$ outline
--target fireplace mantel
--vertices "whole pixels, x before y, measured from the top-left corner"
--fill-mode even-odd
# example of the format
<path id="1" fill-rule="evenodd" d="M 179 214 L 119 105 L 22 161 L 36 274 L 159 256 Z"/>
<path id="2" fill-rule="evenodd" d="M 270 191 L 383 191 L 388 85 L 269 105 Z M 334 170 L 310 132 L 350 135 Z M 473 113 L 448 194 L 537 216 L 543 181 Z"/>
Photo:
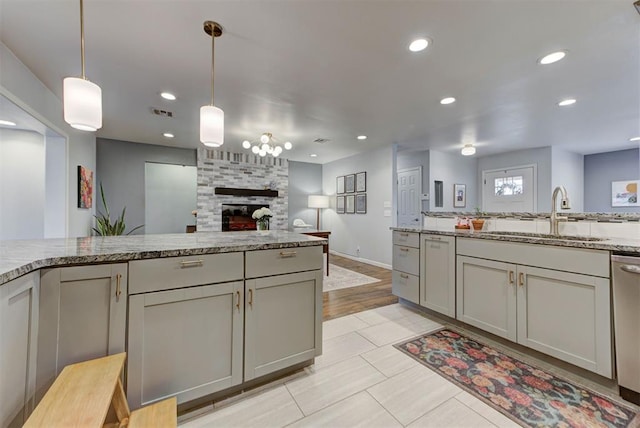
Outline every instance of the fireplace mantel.
<path id="1" fill-rule="evenodd" d="M 236 188 L 218 187 L 214 187 L 214 193 L 218 195 L 224 195 L 243 196 L 247 197 L 248 196 L 277 197 L 279 195 L 277 190 L 263 189 L 244 189 Z"/>

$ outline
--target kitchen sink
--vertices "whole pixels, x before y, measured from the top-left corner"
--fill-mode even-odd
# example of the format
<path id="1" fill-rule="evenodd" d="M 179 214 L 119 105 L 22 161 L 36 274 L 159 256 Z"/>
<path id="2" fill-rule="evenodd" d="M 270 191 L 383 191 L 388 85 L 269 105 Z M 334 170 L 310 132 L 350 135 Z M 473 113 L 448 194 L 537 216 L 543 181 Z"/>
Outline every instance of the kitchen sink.
<path id="1" fill-rule="evenodd" d="M 587 236 L 558 235 L 539 233 L 517 232 L 507 231 L 491 231 L 487 232 L 482 232 L 483 234 L 492 235 L 510 236 L 519 237 L 523 237 L 545 239 L 557 239 L 561 240 L 582 241 L 589 241 L 593 242 L 602 241 L 606 240 L 606 238 L 602 238 Z"/>

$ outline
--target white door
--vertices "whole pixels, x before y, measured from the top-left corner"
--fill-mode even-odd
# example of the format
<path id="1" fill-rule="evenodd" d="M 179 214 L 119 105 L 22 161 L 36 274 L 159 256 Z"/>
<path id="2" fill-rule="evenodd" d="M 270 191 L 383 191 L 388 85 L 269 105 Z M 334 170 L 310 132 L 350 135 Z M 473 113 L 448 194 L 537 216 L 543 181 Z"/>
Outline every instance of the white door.
<path id="1" fill-rule="evenodd" d="M 422 192 L 422 179 L 421 168 L 412 168 L 398 171 L 397 184 L 398 206 L 398 227 L 419 227 L 421 224 L 421 211 L 420 196 Z"/>
<path id="2" fill-rule="evenodd" d="M 536 165 L 509 168 L 498 170 L 487 170 L 482 172 L 483 180 L 483 184 L 482 201 L 483 211 L 490 212 L 535 212 L 536 206 L 537 191 L 536 184 Z"/>

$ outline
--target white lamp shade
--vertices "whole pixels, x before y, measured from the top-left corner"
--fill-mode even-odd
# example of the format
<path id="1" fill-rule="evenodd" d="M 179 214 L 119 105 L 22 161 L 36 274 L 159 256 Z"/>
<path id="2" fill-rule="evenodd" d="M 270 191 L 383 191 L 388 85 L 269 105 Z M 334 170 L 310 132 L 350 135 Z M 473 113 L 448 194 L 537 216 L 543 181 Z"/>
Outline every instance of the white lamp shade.
<path id="1" fill-rule="evenodd" d="M 102 103 L 101 88 L 97 85 L 83 78 L 68 77 L 63 80 L 63 93 L 64 119 L 71 127 L 85 131 L 95 131 L 102 127 Z"/>
<path id="2" fill-rule="evenodd" d="M 470 156 L 475 154 L 476 152 L 475 146 L 474 148 L 473 145 L 466 144 L 461 151 L 461 154 L 464 156 Z"/>
<path id="3" fill-rule="evenodd" d="M 324 195 L 309 195 L 308 198 L 308 207 L 311 208 L 328 208 L 329 206 L 329 197 Z"/>
<path id="4" fill-rule="evenodd" d="M 211 147 L 218 147 L 224 144 L 224 111 L 214 106 L 209 105 L 207 106 L 202 106 L 200 110 L 200 141 L 205 145 Z"/>

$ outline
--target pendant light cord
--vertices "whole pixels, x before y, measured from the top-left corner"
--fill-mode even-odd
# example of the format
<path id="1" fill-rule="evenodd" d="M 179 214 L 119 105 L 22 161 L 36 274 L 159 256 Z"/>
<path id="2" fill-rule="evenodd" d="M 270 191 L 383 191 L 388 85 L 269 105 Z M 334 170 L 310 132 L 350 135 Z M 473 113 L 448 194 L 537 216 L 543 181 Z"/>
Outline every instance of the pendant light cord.
<path id="1" fill-rule="evenodd" d="M 81 61 L 82 79 L 86 80 L 85 71 L 85 58 L 84 53 L 85 47 L 84 34 L 83 11 L 83 0 L 80 0 L 80 21 L 81 43 Z"/>
<path id="2" fill-rule="evenodd" d="M 215 45 L 215 25 L 212 25 L 211 29 L 212 47 L 212 57 L 211 78 L 211 106 L 214 106 L 214 73 Z"/>

